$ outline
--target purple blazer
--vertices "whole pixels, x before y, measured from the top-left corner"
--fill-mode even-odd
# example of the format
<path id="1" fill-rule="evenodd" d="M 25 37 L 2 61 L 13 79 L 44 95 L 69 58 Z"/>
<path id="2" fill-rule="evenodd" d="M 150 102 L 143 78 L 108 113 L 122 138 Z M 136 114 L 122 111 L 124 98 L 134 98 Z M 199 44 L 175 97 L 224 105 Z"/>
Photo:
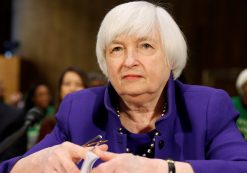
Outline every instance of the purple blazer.
<path id="1" fill-rule="evenodd" d="M 160 132 L 160 136 L 157 136 L 155 146 L 155 158 L 159 158 L 163 159 L 172 158 L 172 160 L 189 162 L 192 166 L 195 173 L 247 173 L 247 144 L 238 130 L 235 124 L 238 113 L 234 108 L 230 98 L 224 91 L 207 87 L 187 85 L 181 83 L 170 78 L 168 82 L 167 93 L 168 109 L 166 115 L 156 122 L 156 129 Z M 0 164 L 0 173 L 9 172 L 14 164 L 21 158 L 44 148 L 59 144 L 65 141 L 69 141 L 81 145 L 97 135 L 102 135 L 104 139 L 108 139 L 109 151 L 120 153 L 124 153 L 126 146 L 126 134 L 119 134 L 118 129 L 120 126 L 120 121 L 113 106 L 118 102 L 117 94 L 110 84 L 106 87 L 91 88 L 71 94 L 64 99 L 57 114 L 57 124 L 54 130 L 23 156 L 11 159 Z"/>

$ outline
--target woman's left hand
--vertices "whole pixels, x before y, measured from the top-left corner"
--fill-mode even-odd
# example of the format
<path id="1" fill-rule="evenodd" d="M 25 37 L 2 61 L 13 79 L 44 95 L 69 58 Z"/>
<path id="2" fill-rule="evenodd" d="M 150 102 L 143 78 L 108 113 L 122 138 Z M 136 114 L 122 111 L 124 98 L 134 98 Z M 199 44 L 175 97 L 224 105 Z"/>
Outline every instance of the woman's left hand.
<path id="1" fill-rule="evenodd" d="M 167 163 L 163 160 L 159 159 L 151 159 L 143 157 L 137 156 L 132 155 L 134 154 L 117 154 L 109 152 L 105 152 L 101 151 L 103 152 L 97 153 L 102 160 L 107 161 L 94 168 L 91 173 L 142 173 L 151 173 L 149 172 L 158 173 L 165 173 L 169 170 L 168 169 Z"/>

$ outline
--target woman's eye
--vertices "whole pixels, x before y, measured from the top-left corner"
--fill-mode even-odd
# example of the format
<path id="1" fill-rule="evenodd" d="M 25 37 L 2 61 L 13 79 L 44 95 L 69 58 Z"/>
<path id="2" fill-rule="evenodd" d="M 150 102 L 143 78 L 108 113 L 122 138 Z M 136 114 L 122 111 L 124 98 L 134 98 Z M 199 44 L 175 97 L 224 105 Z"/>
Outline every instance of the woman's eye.
<path id="1" fill-rule="evenodd" d="M 150 44 L 146 43 L 145 43 L 141 45 L 141 47 L 147 49 L 152 48 L 152 46 Z"/>
<path id="2" fill-rule="evenodd" d="M 145 42 L 144 43 L 140 43 L 138 47 L 139 54 L 140 53 L 143 55 L 147 55 L 148 56 L 154 54 L 156 49 L 155 48 L 154 46 L 149 43 Z"/>
<path id="3" fill-rule="evenodd" d="M 118 52 L 122 50 L 122 48 L 120 47 L 114 47 L 112 50 L 112 52 Z"/>
<path id="4" fill-rule="evenodd" d="M 110 50 L 110 54 L 113 56 L 118 56 L 122 55 L 123 51 L 124 48 L 120 46 L 116 46 L 114 47 Z"/>
<path id="5" fill-rule="evenodd" d="M 63 82 L 62 85 L 69 85 L 69 82 Z"/>

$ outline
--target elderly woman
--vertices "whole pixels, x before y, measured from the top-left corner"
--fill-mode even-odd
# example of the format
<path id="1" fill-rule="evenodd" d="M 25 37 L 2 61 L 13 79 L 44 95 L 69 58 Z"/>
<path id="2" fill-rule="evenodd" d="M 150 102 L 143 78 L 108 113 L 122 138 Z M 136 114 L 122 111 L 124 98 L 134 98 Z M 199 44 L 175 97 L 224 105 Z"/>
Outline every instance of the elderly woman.
<path id="1" fill-rule="evenodd" d="M 186 44 L 180 29 L 170 15 L 162 8 L 147 2 L 139 1 L 126 3 L 113 8 L 105 17 L 98 32 L 97 45 L 96 51 L 100 67 L 109 80 L 109 86 L 88 89 L 72 94 L 64 99 L 57 114 L 57 124 L 53 132 L 23 156 L 2 163 L 1 172 L 8 172 L 12 169 L 12 173 L 25 172 L 51 173 L 60 172 L 71 172 L 80 173 L 78 168 L 91 148 L 81 146 L 95 136 L 100 135 L 109 142 L 105 145 L 100 145 L 93 150 L 102 160 L 94 165 L 93 173 L 181 173 L 214 173 L 218 172 L 231 173 L 242 173 L 247 171 L 247 144 L 237 129 L 234 121 L 238 115 L 233 106 L 229 97 L 224 91 L 205 87 L 186 85 L 176 80 L 185 66 L 187 55 Z"/>

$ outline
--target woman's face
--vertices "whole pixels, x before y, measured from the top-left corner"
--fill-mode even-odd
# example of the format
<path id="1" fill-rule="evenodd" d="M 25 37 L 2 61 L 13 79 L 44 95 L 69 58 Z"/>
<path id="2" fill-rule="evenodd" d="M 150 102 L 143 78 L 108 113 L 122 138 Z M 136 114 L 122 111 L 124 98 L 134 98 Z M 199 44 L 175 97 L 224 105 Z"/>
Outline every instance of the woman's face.
<path id="1" fill-rule="evenodd" d="M 162 47 L 160 37 L 157 31 L 154 35 L 140 38 L 139 37 L 131 36 L 121 35 L 115 38 L 106 48 L 106 61 L 109 79 L 119 95 L 130 95 L 135 96 L 141 94 L 150 94 L 158 92 L 161 93 L 167 82 L 171 71 L 170 66 L 165 56 L 165 53 Z"/>
<path id="2" fill-rule="evenodd" d="M 33 97 L 33 101 L 35 105 L 36 106 L 42 108 L 47 108 L 49 105 L 51 101 L 50 91 L 49 90 L 47 86 L 43 85 L 39 85 L 36 89 Z"/>
<path id="3" fill-rule="evenodd" d="M 70 71 L 69 71 L 67 72 L 66 72 L 63 78 L 60 92 L 61 99 L 62 99 L 68 94 L 85 88 L 83 84 L 83 82 L 78 74 L 74 72 Z"/>

